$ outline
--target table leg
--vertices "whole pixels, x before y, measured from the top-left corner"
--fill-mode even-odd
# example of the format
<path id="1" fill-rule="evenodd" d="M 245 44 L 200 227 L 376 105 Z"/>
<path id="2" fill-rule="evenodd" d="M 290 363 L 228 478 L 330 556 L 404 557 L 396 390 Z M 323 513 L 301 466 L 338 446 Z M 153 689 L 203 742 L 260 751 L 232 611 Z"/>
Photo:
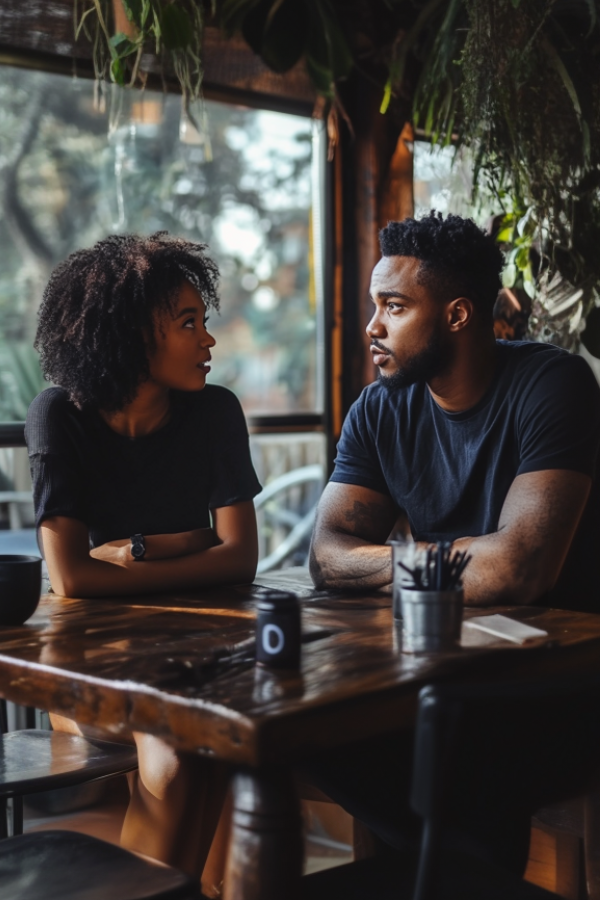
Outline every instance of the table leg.
<path id="1" fill-rule="evenodd" d="M 273 766 L 266 769 L 245 770 L 237 772 L 233 780 L 233 808 L 231 836 L 225 872 L 224 900 L 298 900 L 300 892 L 300 879 L 302 867 L 302 835 L 299 799 L 290 769 Z"/>
<path id="2" fill-rule="evenodd" d="M 584 805 L 584 840 L 585 866 L 587 886 L 587 895 L 590 900 L 600 900 L 600 790 L 596 789 L 586 794 Z"/>

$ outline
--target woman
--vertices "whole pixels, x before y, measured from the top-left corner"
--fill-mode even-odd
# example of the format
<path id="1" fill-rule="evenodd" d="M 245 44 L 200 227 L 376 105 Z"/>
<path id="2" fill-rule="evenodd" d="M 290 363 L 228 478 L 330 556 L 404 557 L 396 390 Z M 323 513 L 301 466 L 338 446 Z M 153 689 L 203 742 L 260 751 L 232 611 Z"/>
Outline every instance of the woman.
<path id="1" fill-rule="evenodd" d="M 250 458 L 246 425 L 237 399 L 225 388 L 205 384 L 215 339 L 206 331 L 207 309 L 218 308 L 216 265 L 204 254 L 204 246 L 158 233 L 149 237 L 113 236 L 70 256 L 54 270 L 41 303 L 36 343 L 45 377 L 56 385 L 40 394 L 30 406 L 25 429 L 33 478 L 36 524 L 54 592 L 70 597 L 101 597 L 252 581 L 255 574 L 258 550 L 253 498 L 260 489 Z M 132 795 L 123 830 L 122 844 L 196 874 L 201 874 L 225 793 L 226 774 L 215 762 L 178 753 L 154 736 L 132 733 L 139 755 L 139 771 L 131 781 Z M 81 733 L 76 723 L 53 715 L 53 727 Z"/>

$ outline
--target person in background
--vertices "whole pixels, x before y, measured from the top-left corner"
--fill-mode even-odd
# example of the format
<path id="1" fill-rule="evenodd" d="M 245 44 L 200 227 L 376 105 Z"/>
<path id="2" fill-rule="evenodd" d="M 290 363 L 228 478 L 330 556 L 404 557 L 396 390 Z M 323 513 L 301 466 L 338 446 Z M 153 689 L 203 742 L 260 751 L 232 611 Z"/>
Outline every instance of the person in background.
<path id="1" fill-rule="evenodd" d="M 36 343 L 45 377 L 55 385 L 42 392 L 30 405 L 26 426 L 39 542 L 48 567 L 52 590 L 67 597 L 105 598 L 164 591 L 197 589 L 219 584 L 252 582 L 256 569 L 258 549 L 253 497 L 261 490 L 250 457 L 247 429 L 239 402 L 227 388 L 206 384 L 214 339 L 207 330 L 208 310 L 218 308 L 218 270 L 201 245 L 159 233 L 149 237 L 113 236 L 70 256 L 54 270 L 42 299 Z M 138 749 L 139 771 L 130 778 L 131 797 L 122 832 L 122 845 L 198 875 L 202 873 L 228 784 L 225 768 L 214 761 L 180 753 L 152 735 L 131 733 Z M 53 714 L 53 727 L 77 733 L 100 733 Z M 208 884 L 205 891 L 216 893 L 218 887 Z"/>

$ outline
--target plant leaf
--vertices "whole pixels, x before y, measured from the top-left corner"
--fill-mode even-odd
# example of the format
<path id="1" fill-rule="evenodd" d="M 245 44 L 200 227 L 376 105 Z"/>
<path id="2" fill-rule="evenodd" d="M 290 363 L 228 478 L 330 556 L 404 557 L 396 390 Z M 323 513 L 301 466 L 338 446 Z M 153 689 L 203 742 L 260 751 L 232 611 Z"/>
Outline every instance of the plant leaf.
<path id="1" fill-rule="evenodd" d="M 137 52 L 138 45 L 130 40 L 124 33 L 119 32 L 110 39 L 109 48 L 113 59 L 119 59 L 121 60 L 132 54 Z"/>
<path id="2" fill-rule="evenodd" d="M 507 243 L 513 241 L 513 229 L 511 225 L 502 229 L 497 235 L 496 240 L 499 243 Z"/>
<path id="3" fill-rule="evenodd" d="M 513 287 L 517 277 L 517 269 L 515 265 L 511 263 L 505 267 L 502 273 L 502 283 L 503 287 L 508 288 Z"/>
<path id="4" fill-rule="evenodd" d="M 120 86 L 124 86 L 126 81 L 126 75 L 125 68 L 120 58 L 116 58 L 112 60 L 110 67 L 111 76 L 114 82 Z"/>
<path id="5" fill-rule="evenodd" d="M 306 65 L 308 73 L 318 92 L 327 97 L 333 100 L 335 95 L 334 88 L 333 75 L 330 69 L 326 66 L 322 65 L 309 54 L 306 55 Z"/>
<path id="6" fill-rule="evenodd" d="M 141 28 L 142 26 L 144 4 L 142 0 L 121 0 L 124 10 L 129 21 L 136 25 L 137 28 Z"/>
<path id="7" fill-rule="evenodd" d="M 582 115 L 582 111 L 578 96 L 575 87 L 564 63 L 555 47 L 550 42 L 547 38 L 543 38 L 541 44 L 548 57 L 550 62 L 560 76 L 578 117 L 581 121 Z"/>
<path id="8" fill-rule="evenodd" d="M 173 4 L 163 7 L 160 20 L 161 33 L 163 42 L 165 46 L 168 50 L 181 50 L 185 49 L 190 45 L 192 37 L 192 23 L 186 10 L 181 7 Z"/>
<path id="9" fill-rule="evenodd" d="M 305 50 L 308 22 L 308 18 L 304 4 L 295 0 L 277 0 L 271 8 L 266 18 L 261 47 L 261 55 L 267 65 L 276 72 L 285 72 L 292 68 L 300 58 Z"/>

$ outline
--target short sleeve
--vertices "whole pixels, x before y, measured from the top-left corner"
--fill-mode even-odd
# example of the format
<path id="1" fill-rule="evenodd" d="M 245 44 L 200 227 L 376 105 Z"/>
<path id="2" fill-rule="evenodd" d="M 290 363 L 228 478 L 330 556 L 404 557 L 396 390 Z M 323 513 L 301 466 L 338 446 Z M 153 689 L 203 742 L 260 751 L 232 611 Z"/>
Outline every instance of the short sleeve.
<path id="1" fill-rule="evenodd" d="M 524 393 L 517 420 L 520 452 L 518 474 L 551 469 L 565 469 L 580 472 L 595 478 L 598 452 L 600 444 L 600 388 L 588 364 L 582 357 L 565 353 L 542 366 L 532 385 Z"/>
<path id="2" fill-rule="evenodd" d="M 56 516 L 65 516 L 87 522 L 84 481 L 81 466 L 71 435 L 71 404 L 65 392 L 58 388 L 50 388 L 36 397 L 29 407 L 25 430 L 33 487 L 36 528 L 46 519 Z"/>
<path id="3" fill-rule="evenodd" d="M 212 485 L 209 497 L 209 509 L 215 509 L 254 499 L 253 498 L 262 490 L 251 461 L 248 432 L 243 412 L 239 402 L 232 392 L 224 388 L 220 388 L 213 393 L 210 430 L 212 435 L 211 458 L 211 471 Z"/>
<path id="4" fill-rule="evenodd" d="M 364 392 L 352 406 L 345 420 L 338 445 L 334 468 L 330 481 L 356 485 L 368 488 L 386 495 L 390 494 L 380 463 L 378 454 L 370 433 L 365 414 L 365 407 L 368 393 Z"/>

